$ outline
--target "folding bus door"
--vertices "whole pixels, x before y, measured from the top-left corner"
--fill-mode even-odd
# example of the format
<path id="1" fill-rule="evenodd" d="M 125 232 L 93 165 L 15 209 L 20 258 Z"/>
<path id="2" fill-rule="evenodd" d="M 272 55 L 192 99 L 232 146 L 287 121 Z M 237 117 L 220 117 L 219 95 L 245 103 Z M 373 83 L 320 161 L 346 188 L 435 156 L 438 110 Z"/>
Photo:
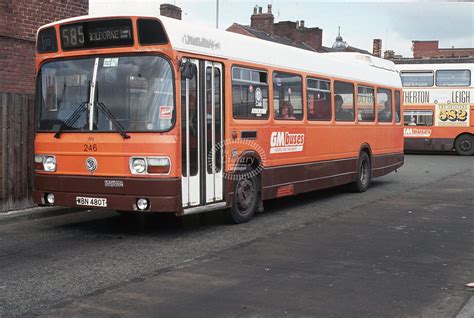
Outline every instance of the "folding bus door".
<path id="1" fill-rule="evenodd" d="M 182 156 L 182 203 L 184 208 L 196 207 L 223 201 L 223 127 L 224 123 L 223 116 L 223 87 L 222 64 L 206 61 L 190 60 L 196 67 L 196 75 L 191 79 L 181 79 L 181 122 Z"/>

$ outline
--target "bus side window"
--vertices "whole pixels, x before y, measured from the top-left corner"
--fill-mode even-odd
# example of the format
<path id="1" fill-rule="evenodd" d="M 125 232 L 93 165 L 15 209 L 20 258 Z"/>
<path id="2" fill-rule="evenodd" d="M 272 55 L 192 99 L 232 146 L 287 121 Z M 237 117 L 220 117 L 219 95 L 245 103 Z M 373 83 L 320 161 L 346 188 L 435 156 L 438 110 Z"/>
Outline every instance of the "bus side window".
<path id="1" fill-rule="evenodd" d="M 429 110 L 407 110 L 403 112 L 404 118 L 404 125 L 407 126 L 432 126 L 433 124 L 433 111 Z"/>
<path id="2" fill-rule="evenodd" d="M 399 90 L 395 91 L 395 122 L 398 123 L 401 121 L 401 104 L 400 97 L 401 95 Z"/>
<path id="3" fill-rule="evenodd" d="M 361 122 L 375 122 L 375 105 L 374 88 L 362 86 L 358 86 L 358 93 L 357 97 L 358 105 L 358 120 Z"/>
<path id="4" fill-rule="evenodd" d="M 317 121 L 330 121 L 332 117 L 331 92 L 331 85 L 330 81 L 319 79 L 307 78 L 307 119 Z"/>
<path id="5" fill-rule="evenodd" d="M 378 89 L 377 90 L 377 111 L 378 121 L 381 122 L 392 122 L 392 94 L 391 90 L 387 89 L 380 88 Z"/>
<path id="6" fill-rule="evenodd" d="M 267 119 L 269 111 L 268 102 L 268 76 L 266 72 L 262 71 L 238 67 L 232 67 L 232 91 L 233 117 L 236 119 Z"/>
<path id="7" fill-rule="evenodd" d="M 355 121 L 354 108 L 354 84 L 345 82 L 340 82 L 336 81 L 334 85 L 334 93 L 335 115 L 336 121 Z"/>
<path id="8" fill-rule="evenodd" d="M 300 120 L 303 118 L 302 85 L 302 77 L 298 75 L 275 72 L 273 74 L 273 94 L 275 118 L 282 120 Z"/>

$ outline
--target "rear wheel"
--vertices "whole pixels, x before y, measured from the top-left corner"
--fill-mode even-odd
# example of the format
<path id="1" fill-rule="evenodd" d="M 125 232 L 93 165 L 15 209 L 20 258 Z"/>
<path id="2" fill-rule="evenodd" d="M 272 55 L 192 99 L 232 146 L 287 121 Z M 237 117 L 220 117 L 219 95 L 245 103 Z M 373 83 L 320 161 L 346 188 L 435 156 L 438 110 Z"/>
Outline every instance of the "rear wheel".
<path id="1" fill-rule="evenodd" d="M 236 224 L 248 222 L 253 216 L 256 210 L 258 203 L 259 199 L 258 178 L 253 176 L 252 178 L 244 178 L 237 180 L 235 184 L 233 204 L 231 208 L 228 211 L 228 215 L 231 221 Z"/>
<path id="2" fill-rule="evenodd" d="M 355 182 L 352 185 L 352 187 L 353 191 L 362 193 L 366 191 L 369 187 L 371 182 L 371 165 L 369 157 L 367 153 L 366 152 L 362 152 L 359 158 L 357 178 Z"/>
<path id="3" fill-rule="evenodd" d="M 474 154 L 474 137 L 470 135 L 465 134 L 458 137 L 455 141 L 454 147 L 458 155 L 466 156 L 470 156 Z"/>

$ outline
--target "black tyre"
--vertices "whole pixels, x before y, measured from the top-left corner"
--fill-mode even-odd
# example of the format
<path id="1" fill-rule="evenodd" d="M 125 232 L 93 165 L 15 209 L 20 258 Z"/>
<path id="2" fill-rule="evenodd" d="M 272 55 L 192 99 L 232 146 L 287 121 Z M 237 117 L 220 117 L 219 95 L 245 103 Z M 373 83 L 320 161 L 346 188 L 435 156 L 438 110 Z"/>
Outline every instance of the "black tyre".
<path id="1" fill-rule="evenodd" d="M 352 189 L 353 191 L 361 193 L 366 191 L 369 187 L 371 182 L 371 165 L 369 157 L 367 153 L 363 151 L 360 155 L 358 165 L 358 170 L 357 177 L 356 181 L 352 184 Z"/>
<path id="2" fill-rule="evenodd" d="M 454 147 L 458 155 L 467 156 L 469 156 L 474 155 L 474 136 L 465 134 L 458 137 L 455 141 Z"/>
<path id="3" fill-rule="evenodd" d="M 236 224 L 248 222 L 253 216 L 255 212 L 258 205 L 259 199 L 259 183 L 257 177 L 247 178 L 243 177 L 235 182 L 235 186 L 234 193 L 233 203 L 232 207 L 228 211 L 228 215 L 231 222 Z"/>

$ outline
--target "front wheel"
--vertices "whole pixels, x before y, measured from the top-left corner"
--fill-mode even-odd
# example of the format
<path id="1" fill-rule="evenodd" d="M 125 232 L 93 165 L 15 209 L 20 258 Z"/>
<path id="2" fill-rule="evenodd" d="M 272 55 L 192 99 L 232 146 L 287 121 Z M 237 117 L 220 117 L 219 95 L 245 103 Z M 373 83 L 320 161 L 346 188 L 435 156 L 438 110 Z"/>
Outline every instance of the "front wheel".
<path id="1" fill-rule="evenodd" d="M 234 193 L 234 197 L 232 207 L 228 211 L 228 215 L 231 221 L 236 224 L 248 222 L 253 216 L 256 210 L 258 204 L 259 198 L 259 191 L 258 187 L 257 176 L 252 178 L 244 178 L 236 181 L 235 186 Z"/>
<path id="2" fill-rule="evenodd" d="M 455 144 L 455 149 L 458 155 L 466 156 L 470 156 L 474 154 L 474 137 L 470 135 L 462 135 L 456 139 Z"/>
<path id="3" fill-rule="evenodd" d="M 359 192 L 360 193 L 364 192 L 369 188 L 371 181 L 371 165 L 369 157 L 367 153 L 366 152 L 362 152 L 359 158 L 357 178 L 355 182 L 352 184 L 352 188 L 355 192 Z"/>

